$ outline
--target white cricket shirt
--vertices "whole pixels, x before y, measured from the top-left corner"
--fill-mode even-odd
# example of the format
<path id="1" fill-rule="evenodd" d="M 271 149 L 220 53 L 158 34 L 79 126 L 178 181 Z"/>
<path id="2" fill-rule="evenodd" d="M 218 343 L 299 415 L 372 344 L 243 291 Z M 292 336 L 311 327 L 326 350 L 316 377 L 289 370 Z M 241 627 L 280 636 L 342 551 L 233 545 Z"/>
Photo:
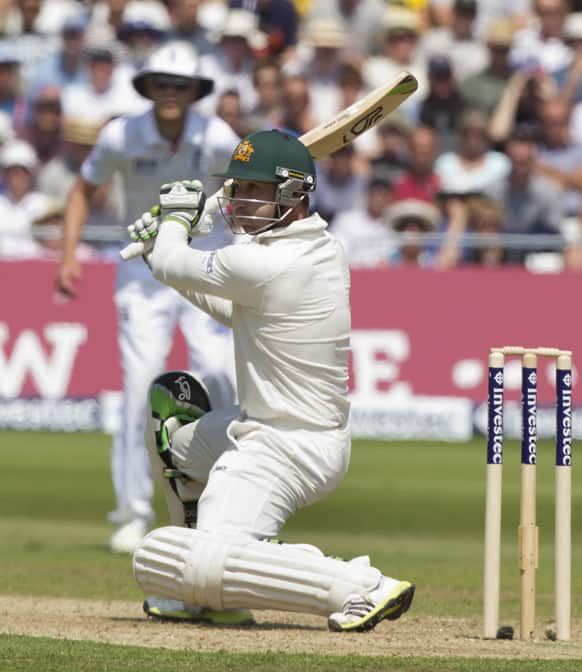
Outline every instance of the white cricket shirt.
<path id="1" fill-rule="evenodd" d="M 349 403 L 347 398 L 350 319 L 348 266 L 341 244 L 326 232 L 327 223 L 315 213 L 284 228 L 273 229 L 255 236 L 246 244 L 228 246 L 219 250 L 204 252 L 188 248 L 185 228 L 176 222 L 166 222 L 162 225 L 151 259 L 153 273 L 161 281 L 179 290 L 194 303 L 224 323 L 231 323 L 234 337 L 238 395 L 243 416 L 269 423 L 281 422 L 285 425 L 329 429 L 343 427 L 348 423 Z"/>

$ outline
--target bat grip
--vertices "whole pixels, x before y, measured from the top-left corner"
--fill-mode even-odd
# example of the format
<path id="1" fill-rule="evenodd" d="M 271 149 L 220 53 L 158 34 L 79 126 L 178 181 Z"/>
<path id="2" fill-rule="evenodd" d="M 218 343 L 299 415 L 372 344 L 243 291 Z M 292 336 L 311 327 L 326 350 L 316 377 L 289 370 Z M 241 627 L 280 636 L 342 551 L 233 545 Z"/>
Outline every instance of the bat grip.
<path id="1" fill-rule="evenodd" d="M 146 254 L 152 250 L 154 243 L 154 239 L 145 242 L 143 241 L 134 242 L 130 243 L 121 250 L 119 254 L 123 261 L 127 261 Z M 219 197 L 223 195 L 222 189 L 220 189 L 207 199 L 201 218 L 214 217 L 219 209 Z"/>

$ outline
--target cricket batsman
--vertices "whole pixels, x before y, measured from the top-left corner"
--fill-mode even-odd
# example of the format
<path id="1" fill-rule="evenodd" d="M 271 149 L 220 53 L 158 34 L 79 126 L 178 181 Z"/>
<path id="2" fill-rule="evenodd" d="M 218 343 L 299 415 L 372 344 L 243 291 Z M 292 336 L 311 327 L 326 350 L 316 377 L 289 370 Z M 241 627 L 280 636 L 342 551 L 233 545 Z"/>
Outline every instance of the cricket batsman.
<path id="1" fill-rule="evenodd" d="M 163 374 L 150 386 L 150 412 L 146 437 L 154 471 L 167 482 L 165 490 L 173 525 L 150 532 L 134 551 L 134 574 L 143 591 L 172 601 L 178 611 L 268 609 L 313 613 L 326 617 L 331 631 L 365 631 L 384 619 L 397 620 L 412 604 L 414 584 L 384 575 L 363 556 L 346 562 L 326 556 L 317 548 L 306 544 L 272 543 L 289 517 L 297 510 L 322 498 L 338 485 L 348 469 L 351 446 L 347 390 L 350 338 L 349 269 L 340 243 L 326 232 L 327 224 L 318 214 L 309 215 L 309 198 L 316 185 L 315 165 L 309 151 L 299 140 L 278 131 L 261 131 L 244 138 L 233 151 L 228 169 L 219 175 L 226 179 L 221 208 L 233 232 L 247 234 L 250 242 L 207 251 L 192 249 L 187 243 L 196 230 L 206 198 L 200 181 L 182 181 L 161 186 L 160 209 L 145 214 L 128 228 L 134 241 L 156 240 L 147 258 L 156 279 L 182 293 L 190 302 L 233 330 L 239 406 L 212 411 L 203 385 L 192 375 L 181 371 Z"/>

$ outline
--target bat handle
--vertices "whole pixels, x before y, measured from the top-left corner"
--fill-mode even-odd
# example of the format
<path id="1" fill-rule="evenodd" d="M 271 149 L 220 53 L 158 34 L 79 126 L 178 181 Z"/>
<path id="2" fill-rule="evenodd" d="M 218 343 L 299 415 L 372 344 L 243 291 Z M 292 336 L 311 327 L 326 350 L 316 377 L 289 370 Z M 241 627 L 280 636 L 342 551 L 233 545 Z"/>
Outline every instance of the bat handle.
<path id="1" fill-rule="evenodd" d="M 152 249 L 153 245 L 153 241 L 152 239 L 151 244 L 147 245 L 142 241 L 130 243 L 126 246 L 119 252 L 120 256 L 123 261 L 127 261 L 143 255 L 147 253 Z"/>
<path id="2" fill-rule="evenodd" d="M 119 252 L 120 256 L 123 261 L 127 261 L 146 254 L 150 252 L 153 248 L 154 243 L 154 239 L 144 242 L 142 241 L 130 243 Z M 207 199 L 204 210 L 201 217 L 201 222 L 209 217 L 213 219 L 219 209 L 219 197 L 223 195 L 222 189 L 220 189 Z"/>

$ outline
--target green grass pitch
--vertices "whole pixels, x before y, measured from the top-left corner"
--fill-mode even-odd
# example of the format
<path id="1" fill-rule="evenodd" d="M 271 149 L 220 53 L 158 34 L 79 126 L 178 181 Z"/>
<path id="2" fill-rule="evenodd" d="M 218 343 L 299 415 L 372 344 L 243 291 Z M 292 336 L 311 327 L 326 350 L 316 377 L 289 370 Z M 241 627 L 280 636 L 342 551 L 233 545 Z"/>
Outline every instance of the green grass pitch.
<path id="1" fill-rule="evenodd" d="M 349 475 L 334 494 L 321 502 L 300 512 L 290 521 L 281 536 L 287 541 L 312 543 L 331 554 L 349 557 L 367 553 L 384 572 L 412 580 L 420 587 L 414 611 L 435 616 L 480 617 L 482 605 L 482 573 L 485 440 L 462 443 L 355 441 Z M 77 435 L 1 432 L 0 437 L 0 539 L 0 594 L 131 600 L 143 599 L 133 580 L 128 558 L 111 556 L 105 547 L 112 529 L 104 516 L 114 506 L 109 467 L 110 438 L 101 434 Z M 502 621 L 517 621 L 519 611 L 518 597 L 517 542 L 519 483 L 519 446 L 509 441 L 505 454 L 503 530 Z M 537 619 L 551 620 L 553 612 L 553 446 L 541 441 L 538 454 L 538 522 L 540 529 L 540 568 L 538 572 Z M 29 638 L 1 636 L 0 660 L 11 661 L 11 670 L 50 669 L 49 661 L 74 643 Z M 577 532 L 582 511 L 582 476 L 575 466 L 573 474 L 573 618 L 582 618 L 582 605 L 578 597 L 582 592 L 582 541 Z M 125 647 L 79 644 L 70 667 L 54 667 L 63 670 L 116 669 Z M 197 669 L 255 669 L 286 669 L 264 661 L 226 654 L 223 668 L 203 665 Z M 464 667 L 425 660 L 420 668 L 391 659 L 392 669 L 546 669 L 545 664 L 537 667 L 505 666 Z M 304 669 L 380 669 L 375 661 L 335 663 L 328 668 L 325 660 L 315 656 Z M 179 669 L 184 653 L 165 651 L 156 670 Z M 168 522 L 162 499 L 157 492 L 155 504 L 159 525 Z M 101 657 L 111 656 L 111 668 L 81 663 Z M 126 654 L 146 666 L 153 651 Z M 551 662 L 552 670 L 568 669 L 556 661 Z M 32 665 L 35 652 L 42 664 Z"/>

